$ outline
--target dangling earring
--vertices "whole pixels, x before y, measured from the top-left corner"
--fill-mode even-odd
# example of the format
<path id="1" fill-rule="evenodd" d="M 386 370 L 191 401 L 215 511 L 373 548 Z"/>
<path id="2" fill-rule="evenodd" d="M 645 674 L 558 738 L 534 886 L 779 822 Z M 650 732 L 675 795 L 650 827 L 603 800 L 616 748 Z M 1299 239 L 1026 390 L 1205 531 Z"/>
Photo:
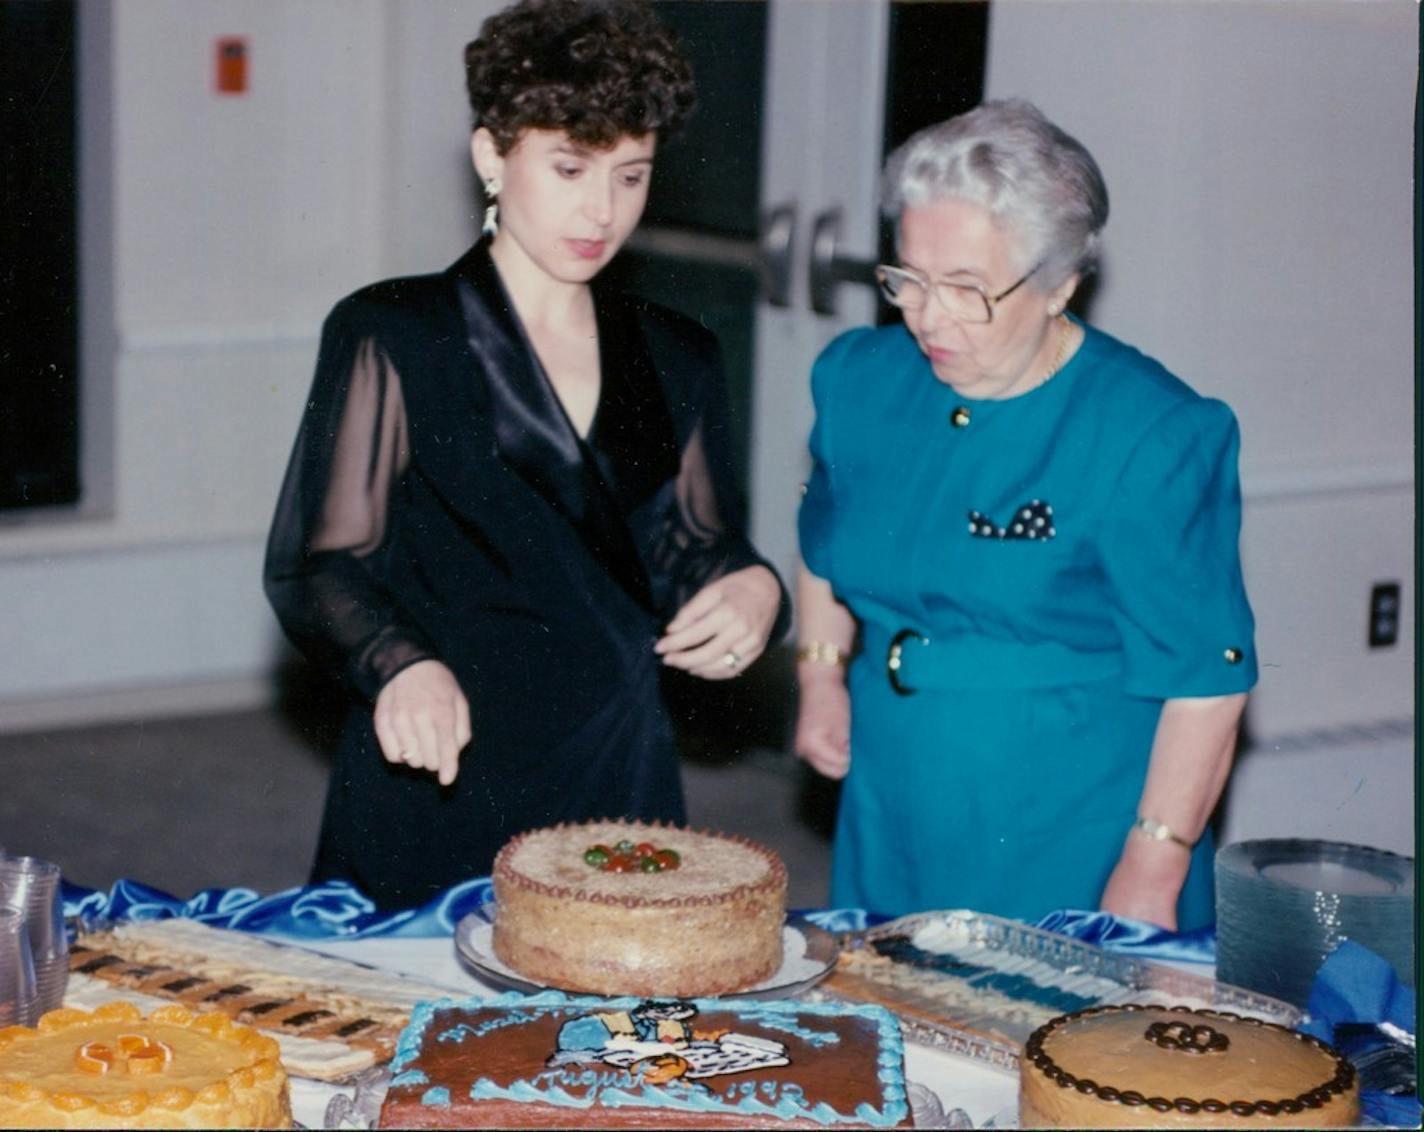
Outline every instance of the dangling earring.
<path id="1" fill-rule="evenodd" d="M 484 183 L 484 190 L 488 203 L 484 213 L 482 228 L 483 235 L 493 238 L 498 233 L 498 194 L 500 187 L 498 180 L 492 178 Z"/>

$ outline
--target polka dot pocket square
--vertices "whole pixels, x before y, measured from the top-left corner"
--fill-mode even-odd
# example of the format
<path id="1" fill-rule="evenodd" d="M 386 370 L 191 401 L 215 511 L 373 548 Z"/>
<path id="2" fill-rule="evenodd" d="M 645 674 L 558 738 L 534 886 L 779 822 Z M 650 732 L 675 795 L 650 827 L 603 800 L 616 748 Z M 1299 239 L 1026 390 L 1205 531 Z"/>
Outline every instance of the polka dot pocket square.
<path id="1" fill-rule="evenodd" d="M 1045 502 L 1036 499 L 1017 508 L 1013 517 L 1006 526 L 1000 527 L 978 510 L 969 511 L 969 532 L 973 537 L 1003 539 L 1048 540 L 1055 536 L 1052 506 Z"/>

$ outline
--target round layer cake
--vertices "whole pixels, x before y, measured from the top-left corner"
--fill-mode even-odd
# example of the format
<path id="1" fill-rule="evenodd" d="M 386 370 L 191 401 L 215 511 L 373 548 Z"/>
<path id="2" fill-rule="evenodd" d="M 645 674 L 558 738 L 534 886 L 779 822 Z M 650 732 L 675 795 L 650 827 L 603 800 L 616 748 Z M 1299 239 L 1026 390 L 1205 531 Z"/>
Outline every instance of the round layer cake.
<path id="1" fill-rule="evenodd" d="M 606 994 L 703 997 L 747 989 L 773 974 L 781 966 L 786 870 L 775 852 L 744 839 L 669 826 L 617 821 L 600 821 L 539 829 L 516 837 L 499 852 L 493 868 L 496 912 L 492 946 L 501 961 L 530 980 L 559 989 Z"/>
<path id="2" fill-rule="evenodd" d="M 1359 1122 L 1359 1095 L 1355 1072 L 1349 1061 L 1319 1039 L 1273 1024 L 1218 1011 L 1127 1005 L 1095 1008 L 1055 1018 L 1031 1034 L 1021 1058 L 1020 1126 L 1024 1128 L 1213 1128 L 1238 1125 L 1299 1128 L 1353 1126 Z"/>
<path id="3" fill-rule="evenodd" d="M 195 1014 L 179 1006 L 160 1007 L 145 1018 L 133 1004 L 115 1001 L 92 1012 L 66 1008 L 45 1013 L 35 1028 L 15 1026 L 0 1031 L 0 1128 L 288 1128 L 292 1126 L 287 1076 L 279 1060 L 277 1042 L 220 1014 Z"/>

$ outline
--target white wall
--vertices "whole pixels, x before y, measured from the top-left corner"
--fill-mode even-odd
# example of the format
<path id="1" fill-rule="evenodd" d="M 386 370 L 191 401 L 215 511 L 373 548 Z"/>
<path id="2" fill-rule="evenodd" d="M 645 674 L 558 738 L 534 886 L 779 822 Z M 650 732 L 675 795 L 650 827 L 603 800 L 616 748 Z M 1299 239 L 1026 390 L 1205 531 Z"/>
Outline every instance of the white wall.
<path id="1" fill-rule="evenodd" d="M 223 0 L 87 0 L 81 7 L 82 262 L 84 283 L 86 505 L 78 515 L 28 515 L 0 526 L 0 725 L 21 727 L 152 710 L 200 709 L 262 701 L 284 645 L 259 587 L 265 531 L 310 379 L 321 318 L 337 297 L 381 275 L 442 268 L 472 236 L 461 50 L 495 2 L 390 4 L 375 0 L 305 0 L 300 5 Z M 228 34 L 249 39 L 249 94 L 227 98 L 213 92 L 213 40 Z"/>
<path id="2" fill-rule="evenodd" d="M 1095 323 L 1156 356 L 1202 392 L 1228 400 L 1242 422 L 1245 570 L 1256 617 L 1263 678 L 1251 704 L 1251 729 L 1261 739 L 1343 722 L 1409 717 L 1413 709 L 1413 134 L 1419 11 L 1413 0 L 1298 0 L 1294 2 L 1135 0 L 1000 0 L 991 10 L 988 95 L 1029 97 L 1091 150 L 1102 166 L 1112 199 L 1104 267 L 1090 313 Z M 1366 648 L 1366 612 L 1373 582 L 1401 581 L 1405 601 L 1399 645 L 1377 651 Z"/>
<path id="3" fill-rule="evenodd" d="M 1254 747 L 1245 753 L 1234 770 L 1220 816 L 1219 845 L 1246 840 L 1286 838 L 1313 839 L 1368 845 L 1406 856 L 1416 855 L 1413 735 L 1407 726 L 1379 725 L 1348 727 L 1295 735 L 1285 742 Z"/>
<path id="4" fill-rule="evenodd" d="M 463 62 L 464 45 L 477 34 L 482 20 L 505 5 L 501 0 L 404 0 L 382 5 L 388 66 L 383 220 L 387 244 L 382 268 L 389 275 L 439 270 L 452 261 L 477 237 L 482 217 L 468 146 L 470 119 Z"/>

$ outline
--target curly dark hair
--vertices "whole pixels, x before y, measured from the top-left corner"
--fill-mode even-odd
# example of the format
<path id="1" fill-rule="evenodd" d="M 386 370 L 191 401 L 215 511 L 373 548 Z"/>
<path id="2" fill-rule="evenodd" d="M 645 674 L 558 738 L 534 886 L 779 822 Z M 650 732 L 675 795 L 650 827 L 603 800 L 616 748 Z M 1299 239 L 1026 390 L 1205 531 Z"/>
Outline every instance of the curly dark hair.
<path id="1" fill-rule="evenodd" d="M 465 47 L 467 87 L 476 125 L 489 129 L 501 154 L 509 153 L 526 129 L 562 130 L 580 144 L 599 150 L 615 145 L 621 137 L 655 133 L 661 142 L 676 133 L 696 102 L 691 70 L 673 33 L 659 21 L 645 0 L 523 0 L 485 20 L 479 36 Z"/>

